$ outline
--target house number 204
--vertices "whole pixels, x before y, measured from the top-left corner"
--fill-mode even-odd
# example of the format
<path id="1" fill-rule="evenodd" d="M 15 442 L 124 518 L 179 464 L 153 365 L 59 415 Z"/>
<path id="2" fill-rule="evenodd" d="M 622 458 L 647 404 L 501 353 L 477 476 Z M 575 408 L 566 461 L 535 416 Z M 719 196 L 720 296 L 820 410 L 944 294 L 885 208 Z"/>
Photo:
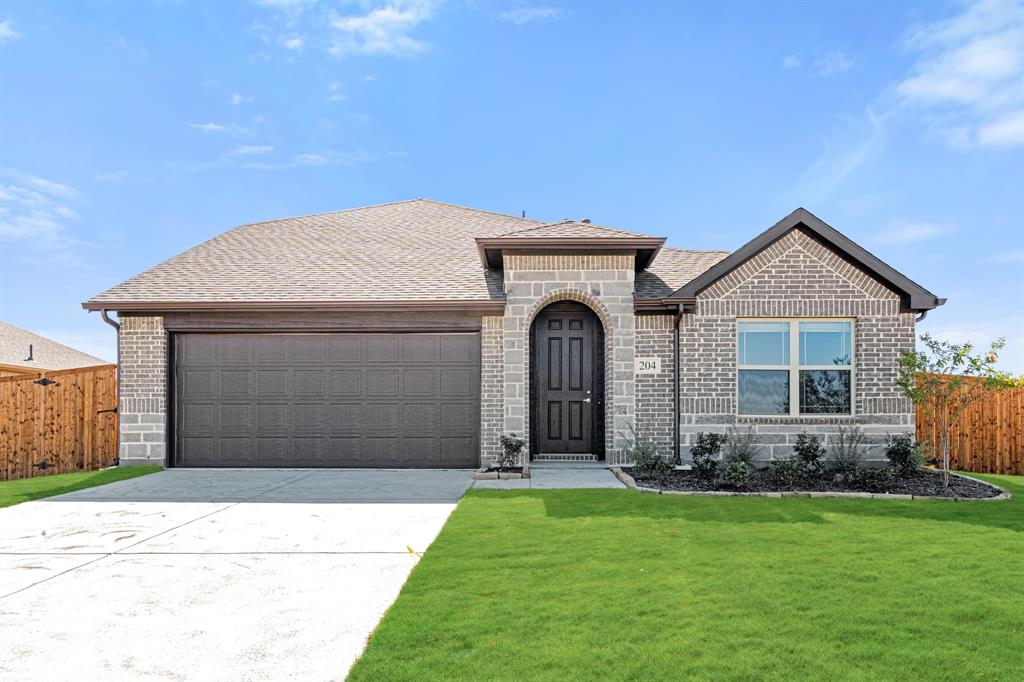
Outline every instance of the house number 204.
<path id="1" fill-rule="evenodd" d="M 655 357 L 642 357 L 640 358 L 636 358 L 636 373 L 641 374 L 657 374 L 660 370 L 660 365 L 659 358 Z"/>

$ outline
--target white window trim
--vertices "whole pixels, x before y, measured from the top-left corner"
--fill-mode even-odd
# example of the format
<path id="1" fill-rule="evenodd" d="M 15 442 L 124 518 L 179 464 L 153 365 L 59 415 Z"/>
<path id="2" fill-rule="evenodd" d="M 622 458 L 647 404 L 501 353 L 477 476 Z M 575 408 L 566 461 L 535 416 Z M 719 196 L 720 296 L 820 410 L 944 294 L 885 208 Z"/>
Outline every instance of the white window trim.
<path id="1" fill-rule="evenodd" d="M 812 420 L 855 416 L 857 376 L 856 369 L 856 318 L 803 317 L 797 318 L 758 317 L 760 318 L 738 318 L 734 337 L 737 342 L 737 350 L 734 356 L 736 364 L 735 381 L 736 409 L 737 416 L 747 418 L 793 417 Z M 799 323 L 816 321 L 829 322 L 849 322 L 851 327 L 850 365 L 801 365 L 799 351 Z M 800 370 L 850 370 L 850 411 L 846 413 L 832 413 L 828 414 L 812 413 L 804 414 L 800 413 L 799 394 L 799 374 Z M 738 359 L 739 322 L 789 322 L 790 365 L 752 365 L 740 364 Z M 739 370 L 785 370 L 789 372 L 789 413 L 762 414 L 742 413 L 739 407 Z"/>

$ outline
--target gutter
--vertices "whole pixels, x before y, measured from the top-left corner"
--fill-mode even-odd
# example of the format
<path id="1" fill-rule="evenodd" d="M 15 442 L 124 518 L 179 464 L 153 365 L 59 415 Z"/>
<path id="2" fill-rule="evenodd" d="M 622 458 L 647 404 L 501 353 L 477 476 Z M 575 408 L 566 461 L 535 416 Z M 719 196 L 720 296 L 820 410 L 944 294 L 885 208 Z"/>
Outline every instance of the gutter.
<path id="1" fill-rule="evenodd" d="M 673 419 L 673 444 L 674 458 L 677 465 L 681 464 L 680 432 L 681 428 L 680 405 L 680 324 L 683 313 L 683 308 L 680 304 L 675 315 L 673 341 L 673 402 L 674 406 Z"/>

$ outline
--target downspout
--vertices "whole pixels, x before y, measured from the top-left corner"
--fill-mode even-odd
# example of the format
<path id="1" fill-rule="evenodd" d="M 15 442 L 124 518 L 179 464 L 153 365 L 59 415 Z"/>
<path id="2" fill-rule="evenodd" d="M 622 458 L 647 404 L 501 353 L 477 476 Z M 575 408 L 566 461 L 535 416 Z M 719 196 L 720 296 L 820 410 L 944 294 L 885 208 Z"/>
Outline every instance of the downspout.
<path id="1" fill-rule="evenodd" d="M 673 349 L 673 402 L 674 406 L 673 421 L 673 431 L 674 435 L 673 442 L 674 458 L 677 465 L 681 464 L 680 432 L 681 428 L 680 420 L 680 324 L 683 312 L 682 305 L 678 305 L 675 317 Z"/>
<path id="2" fill-rule="evenodd" d="M 928 310 L 921 310 L 918 315 L 915 319 L 915 322 L 918 323 L 922 322 L 926 317 L 928 313 Z"/>
<path id="3" fill-rule="evenodd" d="M 121 376 L 120 324 L 109 317 L 107 309 L 100 309 L 101 317 L 103 321 L 114 328 L 116 333 L 116 365 L 115 369 L 116 387 L 116 400 L 115 413 L 117 417 L 118 426 L 115 430 L 115 451 L 118 463 L 120 458 L 120 410 L 121 384 L 120 380 Z"/>

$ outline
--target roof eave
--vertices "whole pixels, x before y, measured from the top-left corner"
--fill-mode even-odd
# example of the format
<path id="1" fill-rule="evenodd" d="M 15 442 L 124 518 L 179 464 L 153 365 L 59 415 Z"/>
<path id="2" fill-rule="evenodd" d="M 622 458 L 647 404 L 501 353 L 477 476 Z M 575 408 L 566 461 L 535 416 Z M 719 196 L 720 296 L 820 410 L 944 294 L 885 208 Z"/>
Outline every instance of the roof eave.
<path id="1" fill-rule="evenodd" d="M 738 249 L 672 294 L 668 299 L 684 301 L 692 301 L 702 291 L 792 230 L 804 228 L 826 242 L 834 249 L 881 281 L 901 293 L 904 308 L 916 311 L 931 310 L 944 304 L 946 299 L 938 297 L 900 273 L 805 209 L 798 208 L 773 226 Z"/>
<path id="2" fill-rule="evenodd" d="M 269 311 L 342 312 L 389 312 L 432 311 L 465 311 L 500 312 L 504 310 L 505 302 L 504 298 L 468 300 L 450 299 L 357 301 L 139 301 L 102 301 L 92 300 L 82 303 L 82 307 L 87 311 L 110 310 L 121 312 L 265 312 Z"/>
<path id="3" fill-rule="evenodd" d="M 618 250 L 636 250 L 635 270 L 640 271 L 648 267 L 663 247 L 666 239 L 661 237 L 490 237 L 475 239 L 483 267 L 497 271 L 503 268 L 503 251 L 566 250 L 571 251 Z"/>

